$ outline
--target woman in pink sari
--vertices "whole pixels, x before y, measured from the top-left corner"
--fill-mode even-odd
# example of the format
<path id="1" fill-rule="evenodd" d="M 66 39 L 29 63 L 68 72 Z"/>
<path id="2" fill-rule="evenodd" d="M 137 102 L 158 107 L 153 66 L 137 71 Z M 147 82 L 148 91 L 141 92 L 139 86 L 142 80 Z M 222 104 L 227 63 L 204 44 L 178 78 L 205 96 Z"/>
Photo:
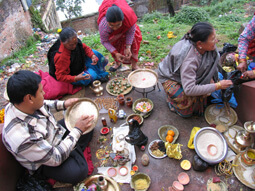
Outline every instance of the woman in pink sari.
<path id="1" fill-rule="evenodd" d="M 127 4 L 125 0 L 104 0 L 99 8 L 99 15 L 97 23 L 98 23 L 101 42 L 105 47 L 109 51 L 110 51 L 115 61 L 115 65 L 108 70 L 114 72 L 121 67 L 121 63 L 126 64 L 131 64 L 133 70 L 138 69 L 137 63 L 138 61 L 138 55 L 140 47 L 140 44 L 142 40 L 142 35 L 140 30 L 137 24 L 137 17 L 131 7 Z"/>

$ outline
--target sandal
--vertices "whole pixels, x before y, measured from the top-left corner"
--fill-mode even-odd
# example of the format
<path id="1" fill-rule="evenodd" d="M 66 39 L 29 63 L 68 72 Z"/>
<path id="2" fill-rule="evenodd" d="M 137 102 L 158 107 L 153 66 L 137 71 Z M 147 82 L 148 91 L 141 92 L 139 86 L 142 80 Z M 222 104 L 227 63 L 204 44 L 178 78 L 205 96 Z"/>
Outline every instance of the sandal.
<path id="1" fill-rule="evenodd" d="M 114 72 L 118 70 L 118 69 L 122 67 L 122 64 L 120 64 L 117 68 L 111 67 L 109 69 L 110 72 Z"/>

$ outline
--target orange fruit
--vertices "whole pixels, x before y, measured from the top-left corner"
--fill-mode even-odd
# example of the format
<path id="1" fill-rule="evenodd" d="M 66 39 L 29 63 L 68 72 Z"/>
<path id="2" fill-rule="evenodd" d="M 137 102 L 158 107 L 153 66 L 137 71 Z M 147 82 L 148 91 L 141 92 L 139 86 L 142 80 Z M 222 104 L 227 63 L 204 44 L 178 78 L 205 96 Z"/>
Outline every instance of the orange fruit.
<path id="1" fill-rule="evenodd" d="M 168 130 L 167 135 L 170 135 L 174 137 L 175 133 L 173 130 Z"/>
<path id="2" fill-rule="evenodd" d="M 166 136 L 166 141 L 170 143 L 173 141 L 173 136 L 169 135 Z"/>

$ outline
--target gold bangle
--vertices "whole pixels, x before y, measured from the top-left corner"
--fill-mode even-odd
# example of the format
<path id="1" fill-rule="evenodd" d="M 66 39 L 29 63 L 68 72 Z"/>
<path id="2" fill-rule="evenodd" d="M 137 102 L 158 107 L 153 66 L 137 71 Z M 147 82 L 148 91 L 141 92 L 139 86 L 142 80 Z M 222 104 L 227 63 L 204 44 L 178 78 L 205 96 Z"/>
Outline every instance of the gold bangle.
<path id="1" fill-rule="evenodd" d="M 254 75 L 255 75 L 255 70 L 252 70 Z"/>
<path id="2" fill-rule="evenodd" d="M 216 90 L 222 89 L 220 88 L 222 87 L 220 82 L 217 82 L 216 85 Z"/>

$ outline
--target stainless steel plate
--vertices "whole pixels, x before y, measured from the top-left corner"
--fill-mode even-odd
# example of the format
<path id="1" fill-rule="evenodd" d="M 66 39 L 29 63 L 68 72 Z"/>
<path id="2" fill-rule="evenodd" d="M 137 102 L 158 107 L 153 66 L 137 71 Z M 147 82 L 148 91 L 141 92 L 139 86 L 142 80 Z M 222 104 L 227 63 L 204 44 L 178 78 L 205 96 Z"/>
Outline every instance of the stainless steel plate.
<path id="1" fill-rule="evenodd" d="M 154 86 L 155 85 L 156 85 L 158 78 L 157 73 L 152 70 L 148 69 L 139 69 L 132 72 L 128 75 L 128 80 L 131 85 L 137 88 L 149 88 Z"/>
<path id="2" fill-rule="evenodd" d="M 65 114 L 65 123 L 66 125 L 68 130 L 71 131 L 75 126 L 75 124 L 79 118 L 83 115 L 94 115 L 94 119 L 92 125 L 88 130 L 84 132 L 84 134 L 88 133 L 93 130 L 97 123 L 99 114 L 99 110 L 97 104 L 92 100 L 88 98 L 80 98 L 79 101 L 72 106 L 68 108 Z"/>
<path id="3" fill-rule="evenodd" d="M 164 154 L 164 155 L 159 157 L 154 155 L 153 154 L 151 150 L 152 149 L 150 149 L 154 142 L 158 142 L 163 140 L 158 140 L 160 139 L 156 140 L 155 140 L 150 143 L 148 147 L 149 154 L 153 157 L 157 159 L 161 159 L 166 157 L 168 155 Z"/>

